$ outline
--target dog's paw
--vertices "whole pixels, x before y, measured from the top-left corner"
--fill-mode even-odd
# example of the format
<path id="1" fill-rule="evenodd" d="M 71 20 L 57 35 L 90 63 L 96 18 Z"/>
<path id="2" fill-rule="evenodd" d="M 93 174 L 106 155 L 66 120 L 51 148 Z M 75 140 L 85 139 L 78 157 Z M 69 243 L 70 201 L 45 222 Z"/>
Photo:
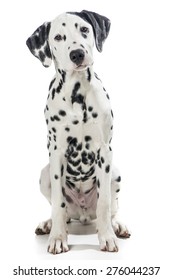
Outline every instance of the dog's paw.
<path id="1" fill-rule="evenodd" d="M 50 235 L 49 239 L 49 243 L 47 251 L 52 254 L 58 254 L 69 251 L 69 249 L 67 243 L 66 238 L 62 238 L 61 234 L 60 236 L 55 238 L 56 237 L 51 237 Z"/>
<path id="2" fill-rule="evenodd" d="M 130 238 L 131 235 L 127 228 L 124 224 L 119 222 L 114 219 L 112 219 L 112 226 L 117 237 L 122 238 Z"/>
<path id="3" fill-rule="evenodd" d="M 98 236 L 100 245 L 100 249 L 103 251 L 114 252 L 118 252 L 117 239 L 117 238 L 113 231 L 111 230 L 112 231 L 108 231 L 104 233 L 99 233 L 98 231 Z"/>
<path id="4" fill-rule="evenodd" d="M 48 220 L 43 222 L 39 224 L 35 231 L 36 236 L 37 235 L 40 235 L 49 234 L 51 229 L 52 223 L 51 219 Z"/>

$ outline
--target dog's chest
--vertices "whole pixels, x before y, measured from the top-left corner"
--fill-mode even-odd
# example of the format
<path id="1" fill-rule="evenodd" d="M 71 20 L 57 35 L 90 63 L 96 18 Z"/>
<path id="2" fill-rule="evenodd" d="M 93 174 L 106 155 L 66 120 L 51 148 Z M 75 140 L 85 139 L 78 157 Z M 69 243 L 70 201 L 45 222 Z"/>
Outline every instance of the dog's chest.
<path id="1" fill-rule="evenodd" d="M 108 97 L 101 83 L 94 75 L 89 79 L 84 75 L 80 75 L 69 78 L 62 75 L 62 78 L 57 78 L 52 81 L 50 86 L 50 90 L 45 111 L 45 115 L 48 128 L 48 142 L 49 154 L 56 153 L 57 150 L 61 150 L 64 153 L 67 160 L 67 182 L 70 186 L 71 182 L 85 181 L 91 178 L 94 180 L 95 164 L 97 153 L 102 144 L 109 144 L 112 134 L 112 124 L 113 118 Z M 75 187 L 72 183 L 70 187 Z"/>

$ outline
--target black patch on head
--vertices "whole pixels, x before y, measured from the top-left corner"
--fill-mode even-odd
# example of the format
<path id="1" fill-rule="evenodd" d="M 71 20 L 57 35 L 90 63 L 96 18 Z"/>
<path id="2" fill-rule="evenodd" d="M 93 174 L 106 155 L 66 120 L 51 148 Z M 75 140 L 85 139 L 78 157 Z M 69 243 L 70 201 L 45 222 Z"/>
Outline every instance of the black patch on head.
<path id="1" fill-rule="evenodd" d="M 80 12 L 69 12 L 70 14 L 74 14 L 80 17 L 91 25 L 93 29 L 95 40 L 96 46 L 98 51 L 101 52 L 102 50 L 103 44 L 107 37 L 109 33 L 110 27 L 110 20 L 104 16 L 100 15 L 100 14 L 85 10 L 84 10 Z"/>
<path id="2" fill-rule="evenodd" d="M 66 116 L 66 112 L 64 110 L 60 110 L 59 113 L 59 115 L 64 116 L 62 117 Z"/>
<path id="3" fill-rule="evenodd" d="M 78 26 L 78 24 L 76 22 L 75 25 L 76 29 Z"/>
<path id="4" fill-rule="evenodd" d="M 82 36 L 85 40 L 87 37 L 87 35 L 83 33 L 82 32 Z"/>
<path id="5" fill-rule="evenodd" d="M 63 202 L 61 205 L 62 209 L 63 208 L 65 207 L 65 203 Z"/>
<path id="6" fill-rule="evenodd" d="M 85 49 L 85 48 L 81 43 L 80 45 L 81 47 Z"/>
<path id="7" fill-rule="evenodd" d="M 40 60 L 45 67 L 49 67 L 51 63 L 51 60 L 48 62 L 48 66 L 46 63 L 45 65 L 45 58 L 47 57 L 51 59 L 52 58 L 52 57 L 48 41 L 49 31 L 50 31 L 51 23 L 49 22 L 47 22 L 43 24 L 38 28 L 35 31 L 28 39 L 26 42 L 27 45 L 32 54 Z M 40 48 L 40 50 L 37 55 L 37 51 L 35 50 L 39 50 Z M 41 49 L 42 47 L 42 51 Z"/>
<path id="8" fill-rule="evenodd" d="M 105 172 L 108 173 L 109 173 L 110 169 L 110 165 L 107 165 L 105 169 Z"/>
<path id="9" fill-rule="evenodd" d="M 54 177 L 56 180 L 59 178 L 57 174 L 55 174 Z"/>

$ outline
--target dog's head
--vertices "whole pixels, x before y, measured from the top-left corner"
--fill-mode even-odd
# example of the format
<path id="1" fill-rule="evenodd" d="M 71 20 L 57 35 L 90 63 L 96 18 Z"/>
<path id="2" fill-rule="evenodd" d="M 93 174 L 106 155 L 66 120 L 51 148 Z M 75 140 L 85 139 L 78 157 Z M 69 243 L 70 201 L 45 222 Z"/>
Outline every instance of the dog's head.
<path id="1" fill-rule="evenodd" d="M 60 15 L 51 22 L 46 22 L 37 29 L 28 39 L 26 43 L 32 54 L 40 60 L 45 67 L 50 67 L 53 58 L 55 65 L 67 71 L 80 71 L 85 69 L 93 64 L 93 52 L 94 40 L 98 51 L 101 52 L 102 50 L 103 44 L 108 35 L 110 28 L 110 20 L 107 18 L 96 13 L 84 10 L 81 12 L 71 12 Z"/>

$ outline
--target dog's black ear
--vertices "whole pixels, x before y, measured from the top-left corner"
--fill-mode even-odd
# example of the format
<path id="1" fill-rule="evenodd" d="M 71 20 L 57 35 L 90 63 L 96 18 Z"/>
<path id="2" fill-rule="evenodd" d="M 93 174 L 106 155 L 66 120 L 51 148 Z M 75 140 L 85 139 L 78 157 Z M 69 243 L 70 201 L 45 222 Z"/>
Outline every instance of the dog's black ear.
<path id="1" fill-rule="evenodd" d="M 27 40 L 26 43 L 28 47 L 32 54 L 40 60 L 45 67 L 49 67 L 51 64 L 52 60 L 52 56 L 48 40 L 49 33 L 51 25 L 51 23 L 50 22 L 46 22 L 43 24 L 38 28 L 35 31 Z"/>
<path id="2" fill-rule="evenodd" d="M 92 25 L 93 31 L 94 33 L 96 46 L 98 51 L 101 52 L 103 47 L 103 44 L 107 37 L 109 33 L 111 23 L 109 19 L 106 17 L 91 11 L 84 10 L 80 12 L 71 13 L 77 15 Z"/>

